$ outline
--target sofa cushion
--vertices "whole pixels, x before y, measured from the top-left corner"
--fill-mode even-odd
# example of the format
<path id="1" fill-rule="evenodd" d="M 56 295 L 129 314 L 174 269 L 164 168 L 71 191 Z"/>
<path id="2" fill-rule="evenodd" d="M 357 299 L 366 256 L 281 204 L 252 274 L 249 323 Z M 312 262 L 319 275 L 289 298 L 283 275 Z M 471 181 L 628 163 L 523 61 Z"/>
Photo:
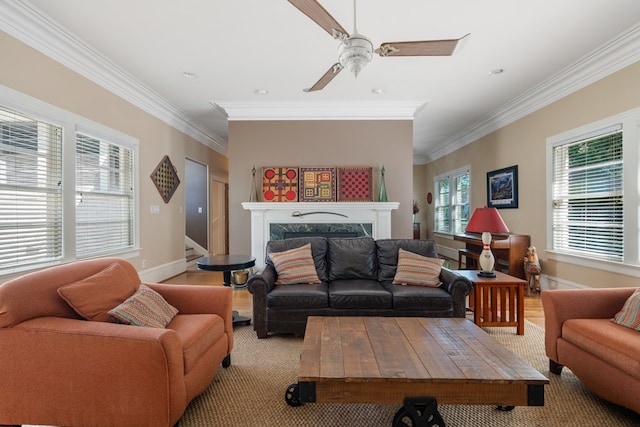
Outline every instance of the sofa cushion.
<path id="1" fill-rule="evenodd" d="M 315 284 L 320 283 L 315 267 L 311 250 L 311 244 L 309 243 L 300 247 L 280 252 L 268 253 L 278 274 L 276 282 L 277 285 L 302 284 Z"/>
<path id="2" fill-rule="evenodd" d="M 394 278 L 393 284 L 402 285 L 414 285 L 421 286 L 436 287 L 441 285 L 440 277 L 441 268 L 444 263 L 444 259 L 425 257 L 412 252 L 399 249 L 398 264 Z"/>
<path id="3" fill-rule="evenodd" d="M 195 366 L 203 354 L 207 352 L 213 345 L 224 333 L 224 319 L 218 315 L 212 314 L 179 314 L 167 325 L 167 329 L 173 329 L 177 334 L 183 349 L 184 361 L 184 372 L 188 373 L 194 365 Z"/>
<path id="4" fill-rule="evenodd" d="M 267 294 L 267 308 L 292 309 L 310 309 L 329 308 L 328 297 L 328 284 L 325 282 L 319 283 L 321 284 L 277 286 Z"/>
<path id="5" fill-rule="evenodd" d="M 378 266 L 375 240 L 369 237 L 358 237 L 356 238 L 332 238 L 328 239 L 328 250 L 329 278 L 330 281 L 346 279 L 376 279 Z"/>
<path id="6" fill-rule="evenodd" d="M 310 242 L 311 246 L 312 255 L 318 277 L 320 281 L 327 281 L 328 279 L 327 251 L 328 247 L 327 239 L 323 237 L 306 237 L 302 238 L 293 238 L 278 240 L 268 241 L 266 245 L 266 264 L 273 265 L 273 262 L 268 254 L 275 252 L 281 252 L 303 246 Z"/>
<path id="7" fill-rule="evenodd" d="M 436 310 L 451 311 L 452 307 L 452 303 L 451 294 L 439 287 L 430 287 L 409 285 L 403 286 L 392 285 L 387 288 L 391 289 L 394 310 Z"/>
<path id="8" fill-rule="evenodd" d="M 80 316 L 87 320 L 109 322 L 113 322 L 108 312 L 135 293 L 139 284 L 134 283 L 121 265 L 114 263 L 97 273 L 82 280 L 60 287 L 57 292 Z"/>
<path id="9" fill-rule="evenodd" d="M 147 327 L 164 328 L 175 316 L 179 311 L 171 305 L 157 292 L 142 283 L 137 291 L 130 297 L 116 307 L 109 311 L 108 313 L 116 322 L 129 325 Z"/>
<path id="10" fill-rule="evenodd" d="M 401 249 L 423 256 L 433 258 L 437 258 L 437 251 L 435 242 L 431 240 L 403 239 L 381 239 L 376 241 L 377 256 L 379 269 L 378 272 L 378 280 L 383 281 L 391 281 L 394 279 L 398 262 L 398 251 Z"/>
<path id="11" fill-rule="evenodd" d="M 332 309 L 392 309 L 392 297 L 391 292 L 383 287 L 377 280 L 365 279 L 351 279 L 347 280 L 335 280 L 329 283 L 329 304 Z"/>
<path id="12" fill-rule="evenodd" d="M 638 289 L 628 298 L 622 308 L 611 320 L 620 325 L 640 331 L 640 289 Z"/>
<path id="13" fill-rule="evenodd" d="M 617 324 L 607 319 L 571 319 L 564 322 L 562 328 L 562 338 L 581 349 L 597 357 L 636 379 L 640 379 L 640 343 L 637 331 Z"/>

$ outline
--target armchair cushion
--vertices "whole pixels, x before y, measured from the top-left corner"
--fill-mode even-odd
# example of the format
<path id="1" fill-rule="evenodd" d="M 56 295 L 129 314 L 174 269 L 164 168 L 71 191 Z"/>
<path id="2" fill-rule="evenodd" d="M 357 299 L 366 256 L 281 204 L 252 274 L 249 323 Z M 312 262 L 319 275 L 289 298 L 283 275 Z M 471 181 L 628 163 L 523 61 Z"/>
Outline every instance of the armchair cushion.
<path id="1" fill-rule="evenodd" d="M 433 287 L 437 287 L 441 285 L 440 277 L 441 268 L 444 263 L 444 259 L 425 257 L 420 255 L 400 248 L 398 251 L 398 263 L 395 276 L 392 283 L 402 285 L 412 285 Z"/>
<path id="2" fill-rule="evenodd" d="M 307 243 L 306 245 L 281 252 L 269 253 L 271 259 L 278 275 L 276 282 L 277 285 L 298 284 L 315 284 L 320 283 L 316 270 L 312 256 L 311 248 L 311 244 Z"/>
<path id="3" fill-rule="evenodd" d="M 79 315 L 87 320 L 106 322 L 113 322 L 108 312 L 135 293 L 139 284 L 135 284 L 120 264 L 114 263 L 102 270 L 86 278 L 58 288 L 57 292 L 73 309 Z"/>
<path id="4" fill-rule="evenodd" d="M 116 307 L 109 311 L 108 313 L 116 322 L 129 325 L 148 327 L 163 328 L 167 326 L 179 311 L 167 302 L 161 295 L 142 283 L 137 291 L 130 297 Z"/>

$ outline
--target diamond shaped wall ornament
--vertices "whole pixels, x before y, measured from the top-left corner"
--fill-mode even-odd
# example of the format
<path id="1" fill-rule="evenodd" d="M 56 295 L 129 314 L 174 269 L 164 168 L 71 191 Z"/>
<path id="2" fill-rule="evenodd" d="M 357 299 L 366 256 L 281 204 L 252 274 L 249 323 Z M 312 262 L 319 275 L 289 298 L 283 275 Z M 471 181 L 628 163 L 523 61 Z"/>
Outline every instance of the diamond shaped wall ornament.
<path id="1" fill-rule="evenodd" d="M 180 183 L 176 169 L 167 155 L 165 155 L 150 176 L 164 202 L 168 203 L 178 187 Z"/>

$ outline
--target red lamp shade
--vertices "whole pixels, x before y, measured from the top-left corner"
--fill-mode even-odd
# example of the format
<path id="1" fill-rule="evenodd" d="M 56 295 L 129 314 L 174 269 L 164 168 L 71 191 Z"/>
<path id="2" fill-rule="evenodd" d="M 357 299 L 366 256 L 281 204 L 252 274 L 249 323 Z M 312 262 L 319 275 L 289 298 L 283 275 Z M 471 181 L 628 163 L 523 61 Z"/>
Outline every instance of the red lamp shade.
<path id="1" fill-rule="evenodd" d="M 483 233 L 483 232 L 498 233 L 504 233 L 509 231 L 496 208 L 482 207 L 484 208 L 476 208 L 469 221 L 466 228 L 466 232 Z"/>

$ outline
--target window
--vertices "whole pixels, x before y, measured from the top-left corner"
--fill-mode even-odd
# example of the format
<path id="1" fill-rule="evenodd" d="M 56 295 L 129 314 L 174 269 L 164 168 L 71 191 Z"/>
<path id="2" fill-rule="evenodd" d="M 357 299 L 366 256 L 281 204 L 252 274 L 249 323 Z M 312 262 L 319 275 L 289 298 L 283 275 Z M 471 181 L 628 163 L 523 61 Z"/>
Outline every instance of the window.
<path id="1" fill-rule="evenodd" d="M 58 263 L 98 256 L 117 254 L 121 256 L 132 255 L 137 245 L 135 157 L 137 141 L 118 132 L 4 87 L 0 86 L 0 97 L 5 105 L 0 107 L 0 274 L 6 274 Z"/>
<path id="2" fill-rule="evenodd" d="M 640 121 L 640 110 L 634 110 L 549 138 L 547 146 L 549 208 L 548 213 L 548 248 L 552 258 L 587 266 L 620 272 L 622 264 L 638 266 L 638 185 L 638 128 Z"/>
<path id="3" fill-rule="evenodd" d="M 590 256 L 611 261 L 622 261 L 624 249 L 623 230 L 623 156 L 622 131 L 620 125 L 610 129 L 605 129 L 599 134 L 553 147 L 553 196 L 552 200 L 553 220 L 553 250 Z"/>
<path id="4" fill-rule="evenodd" d="M 436 177 L 434 190 L 435 196 L 435 221 L 434 228 L 435 232 L 449 234 L 459 234 L 463 233 L 469 219 L 470 201 L 470 177 L 469 168 L 465 167 Z"/>
<path id="5" fill-rule="evenodd" d="M 132 150 L 77 132 L 76 139 L 76 255 L 81 258 L 125 248 L 131 248 L 134 242 L 133 237 L 133 154 Z"/>
<path id="6" fill-rule="evenodd" d="M 0 270 L 20 264 L 27 264 L 60 260 L 62 256 L 62 185 L 62 128 L 51 124 L 34 120 L 12 111 L 0 109 Z"/>

